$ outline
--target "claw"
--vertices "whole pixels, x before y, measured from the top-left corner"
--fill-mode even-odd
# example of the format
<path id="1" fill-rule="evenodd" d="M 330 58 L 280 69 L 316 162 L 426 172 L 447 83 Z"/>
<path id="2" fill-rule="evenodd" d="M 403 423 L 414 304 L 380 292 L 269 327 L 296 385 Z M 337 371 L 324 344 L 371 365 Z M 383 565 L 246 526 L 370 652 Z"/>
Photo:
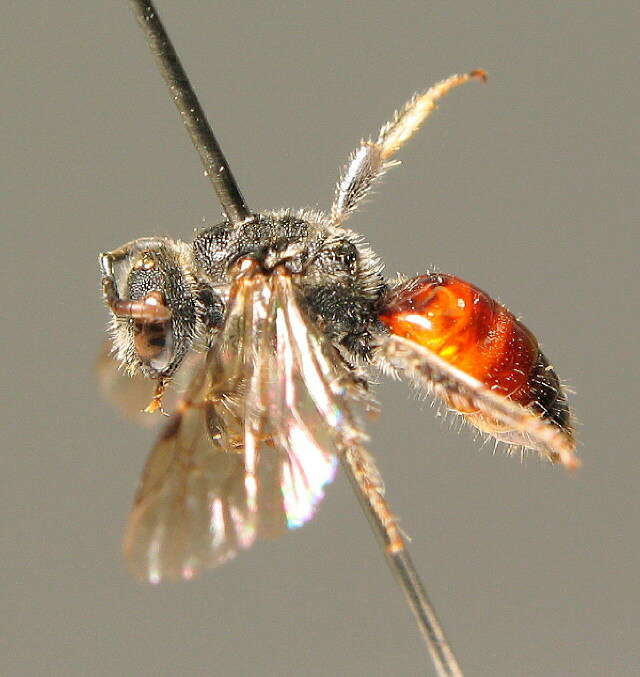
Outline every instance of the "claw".
<path id="1" fill-rule="evenodd" d="M 154 395 L 150 402 L 143 411 L 145 413 L 154 413 L 158 411 L 164 416 L 170 416 L 164 409 L 162 405 L 162 398 L 167 388 L 168 382 L 164 379 L 159 379 Z"/>

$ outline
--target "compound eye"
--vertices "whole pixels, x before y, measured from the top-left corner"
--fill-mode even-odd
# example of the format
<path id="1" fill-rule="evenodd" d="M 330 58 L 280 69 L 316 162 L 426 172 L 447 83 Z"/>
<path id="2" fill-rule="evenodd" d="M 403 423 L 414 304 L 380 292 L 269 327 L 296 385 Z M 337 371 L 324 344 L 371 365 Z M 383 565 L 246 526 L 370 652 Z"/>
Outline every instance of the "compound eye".
<path id="1" fill-rule="evenodd" d="M 163 294 L 155 290 L 136 300 L 118 300 L 113 309 L 117 316 L 129 318 L 132 324 L 133 332 L 133 348 L 140 362 L 157 375 L 162 374 L 170 367 L 175 355 L 175 338 L 173 330 L 172 312 L 165 302 Z"/>
<path id="2" fill-rule="evenodd" d="M 171 321 L 161 322 L 153 322 L 134 320 L 134 348 L 139 358 L 145 365 L 158 372 L 162 372 L 168 368 L 174 356 L 175 344 Z"/>

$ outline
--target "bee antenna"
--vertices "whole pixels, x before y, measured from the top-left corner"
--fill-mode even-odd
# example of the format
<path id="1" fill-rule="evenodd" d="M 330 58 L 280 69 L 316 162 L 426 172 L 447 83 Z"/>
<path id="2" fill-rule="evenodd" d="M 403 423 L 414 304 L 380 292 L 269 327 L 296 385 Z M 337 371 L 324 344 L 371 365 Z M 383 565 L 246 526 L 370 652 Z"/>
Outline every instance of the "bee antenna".
<path id="1" fill-rule="evenodd" d="M 174 102 L 205 168 L 205 174 L 211 182 L 228 220 L 235 225 L 251 219 L 253 215 L 248 209 L 228 164 L 210 126 L 155 7 L 150 0 L 130 0 L 130 4 L 139 24 L 145 35 L 149 47 L 156 60 L 159 69 L 170 91 Z"/>

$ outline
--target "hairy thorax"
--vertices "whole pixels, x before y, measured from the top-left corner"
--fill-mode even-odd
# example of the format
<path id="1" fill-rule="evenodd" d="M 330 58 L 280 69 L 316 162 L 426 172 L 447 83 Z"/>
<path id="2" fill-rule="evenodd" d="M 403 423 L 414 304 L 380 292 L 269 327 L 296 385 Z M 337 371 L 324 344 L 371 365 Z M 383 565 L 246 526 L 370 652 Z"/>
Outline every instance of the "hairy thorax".
<path id="1" fill-rule="evenodd" d="M 267 273 L 279 266 L 284 266 L 292 276 L 299 293 L 299 300 L 310 316 L 334 342 L 347 350 L 352 356 L 366 359 L 370 356 L 372 325 L 377 322 L 376 305 L 385 287 L 378 258 L 361 241 L 359 237 L 350 231 L 332 226 L 323 214 L 316 212 L 292 212 L 287 210 L 259 214 L 249 223 L 234 227 L 225 222 L 204 229 L 198 233 L 192 245 L 195 277 L 208 286 L 212 294 L 224 304 L 232 278 L 234 265 L 243 258 L 254 258 Z"/>

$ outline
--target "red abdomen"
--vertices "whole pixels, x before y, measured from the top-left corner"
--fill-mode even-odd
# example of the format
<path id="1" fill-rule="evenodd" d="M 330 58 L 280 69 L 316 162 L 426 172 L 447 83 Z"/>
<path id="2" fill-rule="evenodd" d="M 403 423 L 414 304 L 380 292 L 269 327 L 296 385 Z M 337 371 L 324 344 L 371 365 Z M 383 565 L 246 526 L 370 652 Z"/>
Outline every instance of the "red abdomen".
<path id="1" fill-rule="evenodd" d="M 568 423 L 569 411 L 557 377 L 542 353 L 533 334 L 503 306 L 477 287 L 452 275 L 442 274 L 424 274 L 400 285 L 388 295 L 379 317 L 392 333 L 413 341 L 436 353 L 444 360 L 480 381 L 488 388 L 526 407 L 531 406 L 543 416 L 564 427 Z M 491 421 L 474 420 L 475 424 L 486 429 L 491 429 Z M 463 410 L 465 414 L 474 413 Z"/>

